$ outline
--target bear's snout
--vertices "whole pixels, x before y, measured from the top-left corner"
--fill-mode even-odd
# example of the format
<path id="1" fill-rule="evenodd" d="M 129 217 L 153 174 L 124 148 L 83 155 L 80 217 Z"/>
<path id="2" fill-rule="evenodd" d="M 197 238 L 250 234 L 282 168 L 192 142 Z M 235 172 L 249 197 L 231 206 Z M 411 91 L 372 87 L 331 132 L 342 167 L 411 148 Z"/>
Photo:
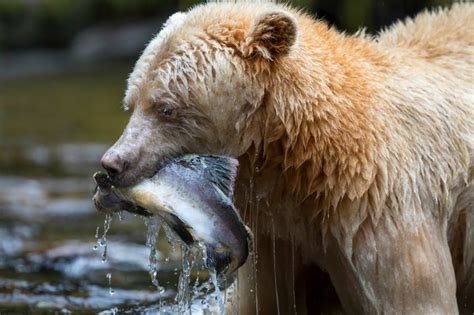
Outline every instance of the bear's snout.
<path id="1" fill-rule="evenodd" d="M 121 187 L 125 187 L 136 184 L 142 179 L 151 177 L 155 172 L 164 159 L 162 150 L 158 149 L 152 150 L 152 146 L 145 145 L 151 142 L 150 137 L 139 137 L 132 139 L 126 136 L 122 136 L 101 158 L 101 164 L 111 178 L 114 186 Z M 130 133 L 124 132 L 128 135 Z"/>
<path id="2" fill-rule="evenodd" d="M 119 176 L 126 170 L 129 164 L 129 162 L 122 156 L 117 152 L 114 150 L 108 150 L 103 156 L 101 160 L 101 164 L 102 166 L 112 178 Z"/>

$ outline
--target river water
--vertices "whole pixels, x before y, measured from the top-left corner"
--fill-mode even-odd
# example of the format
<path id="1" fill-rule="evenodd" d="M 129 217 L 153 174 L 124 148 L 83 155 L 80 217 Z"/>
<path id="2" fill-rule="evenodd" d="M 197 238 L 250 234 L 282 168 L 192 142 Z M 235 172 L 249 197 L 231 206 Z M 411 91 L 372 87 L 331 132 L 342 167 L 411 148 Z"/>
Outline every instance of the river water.
<path id="1" fill-rule="evenodd" d="M 104 233 L 104 215 L 96 212 L 91 201 L 94 185 L 90 174 L 99 169 L 100 156 L 119 135 L 127 120 L 127 114 L 120 109 L 126 76 L 131 64 L 79 72 L 0 82 L 0 313 L 37 314 L 75 313 L 79 314 L 146 313 L 157 313 L 159 309 L 173 313 L 173 309 L 162 306 L 174 303 L 178 286 L 185 281 L 195 281 L 201 276 L 193 274 L 184 280 L 179 280 L 182 263 L 179 245 L 173 251 L 162 230 L 154 244 L 147 243 L 147 222 L 142 218 L 125 213 L 114 217 L 106 237 L 108 255 L 102 260 L 105 246 L 96 245 Z M 150 246 L 155 247 L 153 268 L 150 272 Z M 191 300 L 186 310 L 196 307 Z"/>

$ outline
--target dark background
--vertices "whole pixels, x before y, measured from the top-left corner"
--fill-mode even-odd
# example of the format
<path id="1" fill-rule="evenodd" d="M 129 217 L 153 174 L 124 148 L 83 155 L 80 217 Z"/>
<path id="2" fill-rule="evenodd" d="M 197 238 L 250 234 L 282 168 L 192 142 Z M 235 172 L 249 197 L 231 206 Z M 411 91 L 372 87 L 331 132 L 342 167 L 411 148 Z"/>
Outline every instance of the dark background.
<path id="1" fill-rule="evenodd" d="M 166 0 L 82 0 L 78 1 L 68 0 L 1 0 L 0 5 L 0 48 L 7 50 L 13 50 L 37 48 L 50 48 L 59 49 L 68 47 L 75 36 L 83 30 L 92 26 L 110 26 L 136 22 L 146 19 L 162 20 L 175 11 L 184 10 L 203 1 L 187 0 L 174 1 Z M 300 0 L 288 1 L 293 6 L 303 8 L 343 30 L 354 31 L 361 27 L 365 27 L 372 32 L 391 23 L 397 19 L 413 15 L 424 8 L 429 7 L 448 4 L 450 0 Z"/>

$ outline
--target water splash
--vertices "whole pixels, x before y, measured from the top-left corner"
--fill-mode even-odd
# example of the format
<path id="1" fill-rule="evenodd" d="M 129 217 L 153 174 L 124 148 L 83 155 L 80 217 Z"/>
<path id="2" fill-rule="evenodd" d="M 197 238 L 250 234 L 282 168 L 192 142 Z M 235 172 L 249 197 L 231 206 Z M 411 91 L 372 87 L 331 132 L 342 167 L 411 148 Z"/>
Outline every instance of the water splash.
<path id="1" fill-rule="evenodd" d="M 176 247 L 181 243 L 181 239 L 178 237 L 176 235 L 172 230 L 167 224 L 164 224 L 163 227 L 167 240 L 171 247 L 171 251 L 174 252 L 176 251 Z"/>
<path id="2" fill-rule="evenodd" d="M 181 268 L 175 268 L 174 271 L 179 277 L 177 288 L 177 294 L 175 298 L 175 305 L 171 306 L 174 313 L 185 314 L 193 314 L 196 302 L 200 305 L 199 310 L 204 311 L 204 314 L 224 314 L 225 302 L 219 289 L 222 280 L 218 276 L 215 270 L 206 264 L 207 260 L 207 249 L 205 244 L 201 243 L 191 246 L 186 245 L 174 232 L 166 223 L 157 218 L 158 222 L 153 225 L 150 220 L 147 224 L 149 231 L 155 231 L 158 224 L 164 233 L 171 248 L 172 253 L 181 252 Z M 156 243 L 158 234 L 149 232 L 147 236 L 147 244 Z M 150 253 L 151 263 L 155 254 Z M 151 252 L 155 251 L 154 247 L 149 246 Z M 169 256 L 163 260 L 169 262 Z M 152 278 L 152 283 L 156 275 L 155 273 Z M 156 261 L 157 266 L 160 263 Z"/>
<path id="3" fill-rule="evenodd" d="M 190 289 L 190 281 L 192 262 L 193 257 L 189 248 L 183 244 L 181 245 L 182 259 L 182 269 L 181 273 L 179 277 L 178 288 L 178 293 L 176 297 L 176 301 L 178 306 L 178 311 L 181 315 L 186 313 L 191 314 L 191 308 L 192 292 Z"/>
<path id="4" fill-rule="evenodd" d="M 162 219 L 158 216 L 154 216 L 144 219 L 147 230 L 147 238 L 146 245 L 149 249 L 149 261 L 148 270 L 152 284 L 157 288 L 159 294 L 159 306 L 158 310 L 163 310 L 167 315 L 169 309 L 171 314 L 191 314 L 198 310 L 204 312 L 204 314 L 223 314 L 225 309 L 225 299 L 220 289 L 223 283 L 223 279 L 220 279 L 215 270 L 206 264 L 207 260 L 207 249 L 204 243 L 191 246 L 186 245 Z M 157 245 L 162 230 L 171 248 L 171 254 L 181 253 L 181 268 L 176 268 L 175 271 L 179 276 L 177 288 L 177 293 L 174 304 L 170 304 L 162 301 L 162 296 L 165 292 L 165 287 L 160 284 L 158 277 L 160 266 L 160 253 L 158 252 Z M 106 215 L 103 226 L 103 228 L 98 226 L 95 232 L 96 243 L 94 249 L 103 248 L 102 259 L 104 263 L 107 259 L 107 236 L 111 226 L 112 219 L 112 215 Z M 114 295 L 115 291 L 112 287 L 112 272 L 106 274 L 110 295 Z M 167 263 L 171 260 L 169 256 L 162 260 Z M 200 304 L 197 309 L 196 303 Z"/>
<path id="5" fill-rule="evenodd" d="M 159 234 L 163 223 L 161 219 L 157 216 L 153 216 L 145 219 L 145 223 L 147 227 L 147 237 L 146 246 L 150 248 L 148 270 L 152 283 L 156 288 L 161 295 L 165 292 L 165 287 L 161 286 L 157 278 L 158 271 L 159 267 L 158 253 L 156 248 Z M 160 299 L 160 305 L 162 302 L 160 297 Z"/>
<path id="6" fill-rule="evenodd" d="M 214 302 L 218 304 L 217 305 L 220 311 L 220 314 L 224 314 L 224 301 L 222 297 L 222 295 L 219 288 L 220 288 L 220 282 L 217 276 L 215 269 L 211 269 L 213 270 L 210 270 L 210 279 L 214 287 L 214 290 L 212 295 L 211 295 L 214 299 L 213 303 Z"/>
<path id="7" fill-rule="evenodd" d="M 102 261 L 104 264 L 107 260 L 107 234 L 110 228 L 112 220 L 112 215 L 108 213 L 105 217 L 104 224 L 103 226 L 104 230 L 102 235 L 99 239 L 99 233 L 100 227 L 97 227 L 95 236 L 97 241 L 97 245 L 94 245 L 93 249 L 97 251 L 98 247 L 102 247 L 104 248 L 102 254 Z"/>

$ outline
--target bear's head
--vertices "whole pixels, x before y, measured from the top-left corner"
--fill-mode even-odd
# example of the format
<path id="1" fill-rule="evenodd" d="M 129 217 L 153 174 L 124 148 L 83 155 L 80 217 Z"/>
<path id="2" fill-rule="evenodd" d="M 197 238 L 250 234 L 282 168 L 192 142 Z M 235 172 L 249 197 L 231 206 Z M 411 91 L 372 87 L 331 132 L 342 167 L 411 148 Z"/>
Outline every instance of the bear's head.
<path id="1" fill-rule="evenodd" d="M 170 17 L 159 34 L 150 42 L 137 62 L 128 80 L 128 85 L 123 106 L 131 112 L 130 120 L 119 140 L 103 155 L 102 164 L 113 178 L 116 185 L 127 186 L 151 176 L 163 162 L 173 157 L 189 153 L 224 155 L 238 157 L 245 153 L 253 143 L 261 142 L 266 123 L 265 104 L 266 95 L 277 67 L 291 52 L 297 37 L 296 14 L 288 9 L 271 3 L 247 4 L 211 3 L 197 7 L 186 13 L 177 13 Z"/>

